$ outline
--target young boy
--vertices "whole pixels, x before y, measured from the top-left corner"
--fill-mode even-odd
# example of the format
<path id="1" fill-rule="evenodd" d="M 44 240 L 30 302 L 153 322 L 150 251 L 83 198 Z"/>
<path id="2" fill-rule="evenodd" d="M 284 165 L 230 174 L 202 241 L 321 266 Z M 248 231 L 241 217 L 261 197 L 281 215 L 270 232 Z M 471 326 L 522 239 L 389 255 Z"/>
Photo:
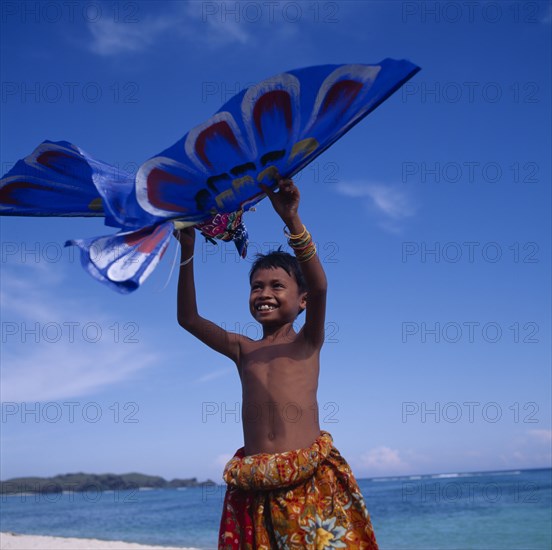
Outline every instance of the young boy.
<path id="1" fill-rule="evenodd" d="M 356 481 L 348 465 L 333 445 L 331 434 L 320 430 L 318 418 L 317 392 L 320 350 L 324 341 L 324 333 L 327 281 L 314 244 L 298 215 L 299 192 L 292 180 L 279 180 L 277 191 L 261 186 L 290 232 L 285 234 L 296 256 L 279 251 L 260 257 L 253 265 L 250 274 L 251 290 L 249 300 L 250 313 L 263 327 L 263 338 L 257 341 L 226 331 L 200 316 L 197 311 L 193 271 L 194 229 L 183 229 L 178 237 L 181 244 L 182 260 L 178 288 L 178 321 L 181 326 L 209 346 L 233 360 L 237 366 L 242 385 L 244 445 L 225 466 L 224 475 L 227 487 L 219 535 L 219 549 L 305 549 L 320 550 L 333 548 L 378 549 L 368 513 Z M 292 323 L 304 309 L 305 324 L 297 334 Z"/>

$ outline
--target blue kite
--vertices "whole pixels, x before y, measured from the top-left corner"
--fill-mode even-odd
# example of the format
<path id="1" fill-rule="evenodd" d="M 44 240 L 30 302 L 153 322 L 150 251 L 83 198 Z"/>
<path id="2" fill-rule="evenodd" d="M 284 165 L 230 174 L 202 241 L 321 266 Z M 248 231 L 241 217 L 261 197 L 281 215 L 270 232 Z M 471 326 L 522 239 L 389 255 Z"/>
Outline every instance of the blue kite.
<path id="1" fill-rule="evenodd" d="M 107 236 L 67 241 L 66 245 L 75 245 L 80 248 L 82 266 L 97 280 L 122 293 L 135 291 L 152 272 L 168 247 L 174 227 L 194 226 L 207 238 L 234 242 L 242 258 L 247 254 L 248 234 L 242 219 L 243 214 L 266 196 L 258 185 L 276 186 L 279 177 L 292 178 L 416 74 L 421 68 L 405 60 L 386 59 L 378 64 L 323 65 L 288 71 L 251 86 L 234 96 L 206 122 L 195 127 L 173 145 L 142 164 L 134 176 L 92 157 L 74 144 L 64 141 L 44 141 L 27 157 L 19 161 L 0 181 L 0 214 L 14 216 L 70 216 L 105 217 L 105 225 L 121 229 L 118 233 Z"/>

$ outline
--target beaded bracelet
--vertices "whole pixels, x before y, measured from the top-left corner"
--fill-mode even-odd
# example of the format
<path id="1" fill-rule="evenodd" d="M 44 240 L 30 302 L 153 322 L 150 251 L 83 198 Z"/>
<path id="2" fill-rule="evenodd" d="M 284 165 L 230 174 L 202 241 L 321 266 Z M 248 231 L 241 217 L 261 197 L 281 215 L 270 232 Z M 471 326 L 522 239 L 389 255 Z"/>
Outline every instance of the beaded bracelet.
<path id="1" fill-rule="evenodd" d="M 295 252 L 298 261 L 302 263 L 307 261 L 311 259 L 316 253 L 316 247 L 315 245 L 312 241 L 304 250 L 296 251 Z"/>
<path id="2" fill-rule="evenodd" d="M 310 233 L 309 234 L 308 230 L 306 236 L 301 239 L 297 239 L 296 242 L 293 242 L 293 246 L 294 248 L 298 248 L 302 247 L 308 243 L 312 240 Z"/>
<path id="3" fill-rule="evenodd" d="M 289 238 L 287 239 L 292 239 L 294 240 L 299 239 L 304 236 L 308 232 L 304 224 L 303 227 L 303 232 L 299 234 L 296 235 L 289 233 L 286 232 L 286 226 L 287 228 L 286 224 L 283 229 L 285 236 Z"/>
<path id="4" fill-rule="evenodd" d="M 316 255 L 316 246 L 312 240 L 311 235 L 303 224 L 303 230 L 300 234 L 296 234 L 287 233 L 284 225 L 284 233 L 288 238 L 288 244 L 293 249 L 297 259 L 301 263 L 306 262 Z"/>
<path id="5" fill-rule="evenodd" d="M 300 263 L 303 263 L 308 261 L 316 255 L 317 250 L 315 245 L 313 243 L 313 247 L 311 252 L 304 255 L 300 257 L 298 256 L 297 258 Z"/>

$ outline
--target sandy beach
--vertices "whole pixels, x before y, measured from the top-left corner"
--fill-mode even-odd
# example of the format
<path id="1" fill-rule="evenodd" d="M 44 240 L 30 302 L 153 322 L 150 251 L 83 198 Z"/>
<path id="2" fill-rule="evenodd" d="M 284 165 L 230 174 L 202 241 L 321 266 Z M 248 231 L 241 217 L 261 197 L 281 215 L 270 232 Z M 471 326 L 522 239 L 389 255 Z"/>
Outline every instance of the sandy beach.
<path id="1" fill-rule="evenodd" d="M 137 544 L 118 541 L 107 541 L 95 539 L 68 538 L 64 537 L 43 536 L 27 535 L 8 532 L 2 532 L 0 535 L 0 549 L 3 550 L 199 550 L 191 547 L 178 547 L 154 546 Z"/>

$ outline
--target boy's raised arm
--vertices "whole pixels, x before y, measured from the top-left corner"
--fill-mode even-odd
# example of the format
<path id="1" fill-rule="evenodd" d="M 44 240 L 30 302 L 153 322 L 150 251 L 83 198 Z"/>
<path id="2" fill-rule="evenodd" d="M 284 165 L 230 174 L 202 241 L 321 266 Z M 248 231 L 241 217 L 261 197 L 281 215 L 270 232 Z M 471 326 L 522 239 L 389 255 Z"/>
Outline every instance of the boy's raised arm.
<path id="1" fill-rule="evenodd" d="M 177 315 L 178 323 L 186 330 L 213 349 L 233 360 L 237 365 L 239 361 L 240 345 L 240 335 L 225 330 L 214 323 L 200 316 L 197 309 L 193 262 L 195 239 L 195 229 L 189 227 L 174 233 L 181 245 L 181 261 L 178 285 L 177 304 Z"/>
<path id="2" fill-rule="evenodd" d="M 307 295 L 307 303 L 305 324 L 303 328 L 303 332 L 306 339 L 313 347 L 320 348 L 324 342 L 325 334 L 325 320 L 327 285 L 327 278 L 316 252 L 309 260 L 298 263 L 306 280 L 308 290 Z M 304 226 L 298 214 L 298 208 L 300 196 L 299 191 L 291 179 L 279 180 L 278 193 L 266 186 L 260 185 L 271 201 L 275 210 L 280 216 L 291 234 L 296 235 L 303 234 Z"/>

